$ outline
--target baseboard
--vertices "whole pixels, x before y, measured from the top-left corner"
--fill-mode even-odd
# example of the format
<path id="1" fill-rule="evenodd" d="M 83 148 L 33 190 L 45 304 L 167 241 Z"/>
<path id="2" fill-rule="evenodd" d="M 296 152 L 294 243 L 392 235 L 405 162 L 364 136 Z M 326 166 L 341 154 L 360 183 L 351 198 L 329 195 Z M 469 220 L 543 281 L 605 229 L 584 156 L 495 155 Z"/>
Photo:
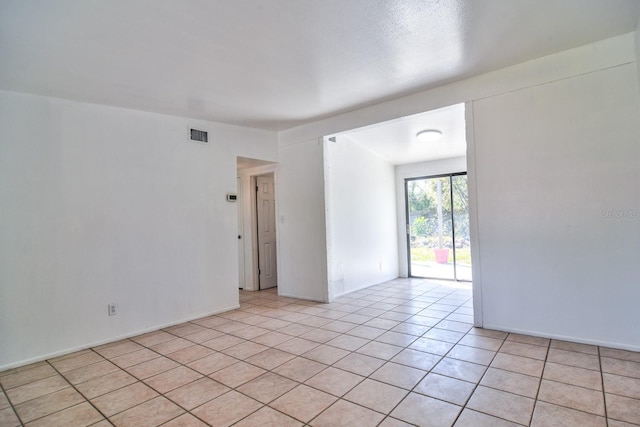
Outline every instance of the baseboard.
<path id="1" fill-rule="evenodd" d="M 229 307 L 193 316 L 180 320 L 154 326 L 140 330 L 106 339 L 97 341 L 84 345 L 77 346 L 54 352 L 15 362 L 0 366 L 0 372 L 10 369 L 16 368 L 50 359 L 68 354 L 90 348 L 129 338 L 169 327 L 194 320 L 225 312 L 238 309 L 241 305 L 235 305 Z"/>
<path id="2" fill-rule="evenodd" d="M 572 342 L 577 343 L 624 350 L 640 352 L 640 346 L 636 345 L 630 345 L 625 343 L 621 343 L 598 340 L 594 340 L 582 337 L 577 337 L 546 333 L 535 331 L 525 330 L 514 328 L 505 327 L 500 325 L 485 324 L 481 328 L 506 332 L 515 333 L 543 338 Z"/>

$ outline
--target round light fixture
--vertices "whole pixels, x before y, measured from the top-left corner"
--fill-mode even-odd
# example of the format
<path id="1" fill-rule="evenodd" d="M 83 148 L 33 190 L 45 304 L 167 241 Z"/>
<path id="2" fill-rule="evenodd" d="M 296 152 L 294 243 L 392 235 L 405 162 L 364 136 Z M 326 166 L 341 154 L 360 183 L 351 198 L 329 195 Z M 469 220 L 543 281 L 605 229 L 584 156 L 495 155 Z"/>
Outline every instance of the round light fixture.
<path id="1" fill-rule="evenodd" d="M 441 138 L 443 134 L 440 130 L 434 129 L 426 129 L 428 130 L 423 130 L 419 132 L 416 134 L 416 138 L 420 141 L 425 142 L 432 142 L 436 141 Z"/>

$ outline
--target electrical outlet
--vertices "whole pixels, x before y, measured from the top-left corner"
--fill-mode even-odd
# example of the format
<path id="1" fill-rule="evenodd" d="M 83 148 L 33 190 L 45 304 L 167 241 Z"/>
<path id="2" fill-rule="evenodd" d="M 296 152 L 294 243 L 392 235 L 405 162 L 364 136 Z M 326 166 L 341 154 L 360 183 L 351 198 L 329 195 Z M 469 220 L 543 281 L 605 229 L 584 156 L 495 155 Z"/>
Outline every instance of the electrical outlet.
<path id="1" fill-rule="evenodd" d="M 117 314 L 116 307 L 116 305 L 114 304 L 108 304 L 108 314 L 109 316 L 113 316 Z"/>

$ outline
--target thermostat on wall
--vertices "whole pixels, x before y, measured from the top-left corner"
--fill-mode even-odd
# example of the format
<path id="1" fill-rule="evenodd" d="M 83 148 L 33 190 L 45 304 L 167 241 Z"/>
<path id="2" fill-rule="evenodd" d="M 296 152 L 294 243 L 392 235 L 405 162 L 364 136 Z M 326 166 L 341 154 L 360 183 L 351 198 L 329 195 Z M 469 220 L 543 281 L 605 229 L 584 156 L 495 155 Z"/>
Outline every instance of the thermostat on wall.
<path id="1" fill-rule="evenodd" d="M 227 201 L 230 202 L 236 202 L 237 200 L 237 195 L 232 193 L 228 193 L 226 196 Z"/>

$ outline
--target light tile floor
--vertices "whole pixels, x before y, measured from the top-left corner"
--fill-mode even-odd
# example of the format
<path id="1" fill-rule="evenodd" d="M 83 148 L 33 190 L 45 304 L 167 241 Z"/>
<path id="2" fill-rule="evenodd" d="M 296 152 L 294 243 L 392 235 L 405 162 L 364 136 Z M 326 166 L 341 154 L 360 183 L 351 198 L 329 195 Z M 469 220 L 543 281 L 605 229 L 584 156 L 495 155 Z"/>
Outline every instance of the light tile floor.
<path id="1" fill-rule="evenodd" d="M 472 328 L 471 288 L 451 283 L 411 279 L 399 279 L 358 291 L 327 305 L 277 296 L 275 290 L 240 293 L 240 309 L 0 373 L 0 426 L 206 426 L 395 426 L 414 425 L 437 426 L 640 426 L 640 353 Z"/>

